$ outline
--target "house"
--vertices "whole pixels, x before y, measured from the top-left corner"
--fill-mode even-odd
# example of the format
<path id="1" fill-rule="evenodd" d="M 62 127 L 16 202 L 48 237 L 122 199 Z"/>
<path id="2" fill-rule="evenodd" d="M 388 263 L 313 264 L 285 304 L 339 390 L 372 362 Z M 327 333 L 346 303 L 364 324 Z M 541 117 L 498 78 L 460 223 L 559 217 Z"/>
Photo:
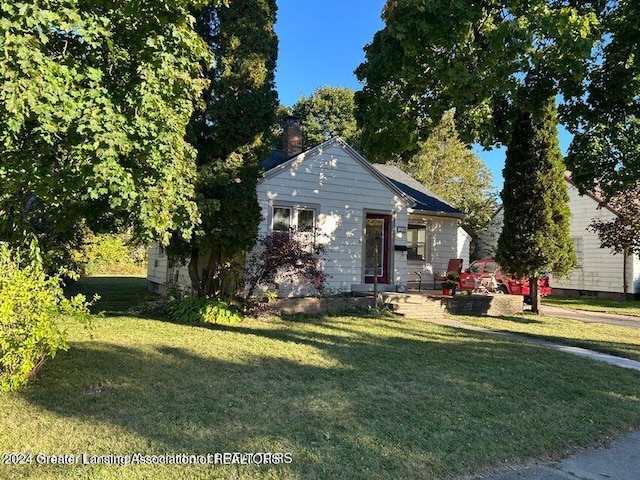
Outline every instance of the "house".
<path id="1" fill-rule="evenodd" d="M 468 263 L 470 237 L 459 225 L 462 213 L 429 191 L 418 182 L 395 167 L 371 164 L 338 136 L 303 152 L 300 125 L 296 118 L 289 118 L 285 127 L 282 151 L 275 151 L 262 162 L 264 173 L 257 186 L 257 193 L 262 212 L 262 220 L 259 226 L 259 236 L 263 237 L 274 231 L 314 232 L 314 241 L 323 243 L 326 251 L 321 266 L 328 277 L 327 288 L 333 293 L 370 291 L 376 275 L 379 291 L 403 291 L 422 274 L 425 283 L 433 279 L 433 273 L 444 271 L 450 258 L 462 258 Z M 148 278 L 151 290 L 164 291 L 169 283 L 188 289 L 189 281 L 186 267 L 170 268 L 159 246 L 153 246 L 150 252 Z M 293 297 L 309 293 L 292 286 L 282 293 Z"/>
<path id="2" fill-rule="evenodd" d="M 587 228 L 595 217 L 606 221 L 616 218 L 616 211 L 606 207 L 599 208 L 602 199 L 593 194 L 579 195 L 576 187 L 572 182 L 568 171 L 564 176 L 568 186 L 570 217 L 570 234 L 576 251 L 578 265 L 567 279 L 554 279 L 552 274 L 550 284 L 555 294 L 575 295 L 616 296 L 624 292 L 623 285 L 623 255 L 613 255 L 612 250 L 600 248 L 599 236 Z M 503 211 L 501 207 L 494 216 L 485 235 L 480 238 L 478 243 L 479 255 L 483 257 L 493 257 L 503 222 Z M 627 281 L 629 293 L 640 298 L 640 258 L 636 255 L 627 259 Z"/>

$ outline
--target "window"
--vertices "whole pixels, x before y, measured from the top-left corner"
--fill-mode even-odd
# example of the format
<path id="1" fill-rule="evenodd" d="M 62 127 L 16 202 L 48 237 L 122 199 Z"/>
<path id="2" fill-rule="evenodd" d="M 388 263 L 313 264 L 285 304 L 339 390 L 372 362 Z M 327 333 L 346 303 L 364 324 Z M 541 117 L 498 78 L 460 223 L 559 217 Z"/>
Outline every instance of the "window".
<path id="1" fill-rule="evenodd" d="M 315 225 L 315 211 L 308 209 L 301 209 L 297 211 L 297 230 L 301 232 L 313 232 Z"/>
<path id="2" fill-rule="evenodd" d="M 289 232 L 291 227 L 291 217 L 292 209 L 287 207 L 274 207 L 273 212 L 273 231 L 285 232 Z"/>
<path id="3" fill-rule="evenodd" d="M 426 228 L 422 225 L 409 225 L 407 233 L 407 260 L 425 261 L 426 257 Z"/>
<path id="4" fill-rule="evenodd" d="M 426 225 L 424 224 L 409 224 L 407 232 L 407 260 L 412 261 L 418 261 L 428 263 L 432 263 L 431 252 L 431 221 L 429 220 Z"/>
<path id="5" fill-rule="evenodd" d="M 577 263 L 576 268 L 582 268 L 583 264 L 583 238 L 581 237 L 573 237 L 572 240 L 574 247 L 577 259 Z"/>
<path id="6" fill-rule="evenodd" d="M 301 208 L 281 206 L 274 206 L 273 213 L 272 230 L 280 232 L 293 232 L 314 233 L 316 213 L 315 210 L 307 208 Z"/>

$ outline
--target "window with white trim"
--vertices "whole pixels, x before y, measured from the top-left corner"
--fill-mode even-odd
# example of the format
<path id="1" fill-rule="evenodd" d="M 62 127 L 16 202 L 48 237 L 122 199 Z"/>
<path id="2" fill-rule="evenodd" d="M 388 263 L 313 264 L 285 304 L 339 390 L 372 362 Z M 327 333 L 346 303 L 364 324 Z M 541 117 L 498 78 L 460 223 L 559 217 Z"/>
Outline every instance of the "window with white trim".
<path id="1" fill-rule="evenodd" d="M 581 237 L 573 237 L 571 239 L 573 243 L 575 252 L 576 253 L 577 263 L 576 268 L 582 268 L 583 266 L 583 238 Z"/>
<path id="2" fill-rule="evenodd" d="M 272 212 L 272 230 L 277 232 L 298 233 L 313 233 L 316 225 L 316 213 L 314 209 L 301 207 L 283 206 L 274 206 Z"/>
<path id="3" fill-rule="evenodd" d="M 417 261 L 431 263 L 430 227 L 430 224 L 409 224 L 407 231 L 407 260 L 412 261 Z"/>

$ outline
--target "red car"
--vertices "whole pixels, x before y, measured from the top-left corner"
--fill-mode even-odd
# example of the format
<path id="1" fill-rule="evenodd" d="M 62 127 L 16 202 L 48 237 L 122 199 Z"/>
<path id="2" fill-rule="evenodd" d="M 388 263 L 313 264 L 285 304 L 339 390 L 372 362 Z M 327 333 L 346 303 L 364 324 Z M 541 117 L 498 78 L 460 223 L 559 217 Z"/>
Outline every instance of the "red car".
<path id="1" fill-rule="evenodd" d="M 460 286 L 460 290 L 474 290 L 481 284 L 492 284 L 491 278 L 495 277 L 495 289 L 507 294 L 530 296 L 529 282 L 527 278 L 517 279 L 511 276 L 503 275 L 500 265 L 493 259 L 488 259 L 483 259 L 472 262 L 468 268 L 461 273 Z M 539 281 L 539 291 L 542 296 L 551 294 L 548 275 L 543 275 Z"/>

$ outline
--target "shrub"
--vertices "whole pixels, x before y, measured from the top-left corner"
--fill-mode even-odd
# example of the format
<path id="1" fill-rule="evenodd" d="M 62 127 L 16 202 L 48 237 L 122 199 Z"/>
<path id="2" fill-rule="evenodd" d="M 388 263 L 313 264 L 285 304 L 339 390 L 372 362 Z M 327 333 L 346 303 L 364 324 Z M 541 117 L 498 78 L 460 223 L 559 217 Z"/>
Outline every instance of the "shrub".
<path id="1" fill-rule="evenodd" d="M 45 275 L 40 251 L 34 238 L 31 243 L 25 259 L 17 250 L 11 250 L 6 243 L 0 243 L 0 390 L 5 391 L 15 390 L 35 375 L 47 358 L 53 358 L 58 350 L 67 350 L 66 335 L 56 323 L 61 314 L 76 316 L 88 323 L 89 317 L 88 305 L 84 296 L 78 295 L 70 299 L 64 297 L 59 277 Z"/>
<path id="2" fill-rule="evenodd" d="M 85 275 L 108 274 L 120 275 L 135 274 L 146 274 L 146 248 L 130 245 L 130 239 L 127 235 L 105 234 L 97 235 L 89 234 L 81 250 L 77 252 L 79 262 L 83 264 L 83 271 Z"/>
<path id="3" fill-rule="evenodd" d="M 210 298 L 185 297 L 183 300 L 176 302 L 170 307 L 169 318 L 174 321 L 182 323 L 232 323 L 241 321 L 243 317 L 239 309 L 235 306 L 222 300 Z"/>
<path id="4" fill-rule="evenodd" d="M 245 298 L 251 298 L 260 287 L 278 290 L 283 283 L 295 284 L 300 287 L 309 287 L 319 293 L 323 293 L 328 276 L 319 268 L 319 263 L 324 252 L 324 247 L 319 244 L 311 245 L 292 234 L 275 232 L 257 241 L 257 246 L 251 253 L 246 263 L 245 275 L 246 285 Z"/>

